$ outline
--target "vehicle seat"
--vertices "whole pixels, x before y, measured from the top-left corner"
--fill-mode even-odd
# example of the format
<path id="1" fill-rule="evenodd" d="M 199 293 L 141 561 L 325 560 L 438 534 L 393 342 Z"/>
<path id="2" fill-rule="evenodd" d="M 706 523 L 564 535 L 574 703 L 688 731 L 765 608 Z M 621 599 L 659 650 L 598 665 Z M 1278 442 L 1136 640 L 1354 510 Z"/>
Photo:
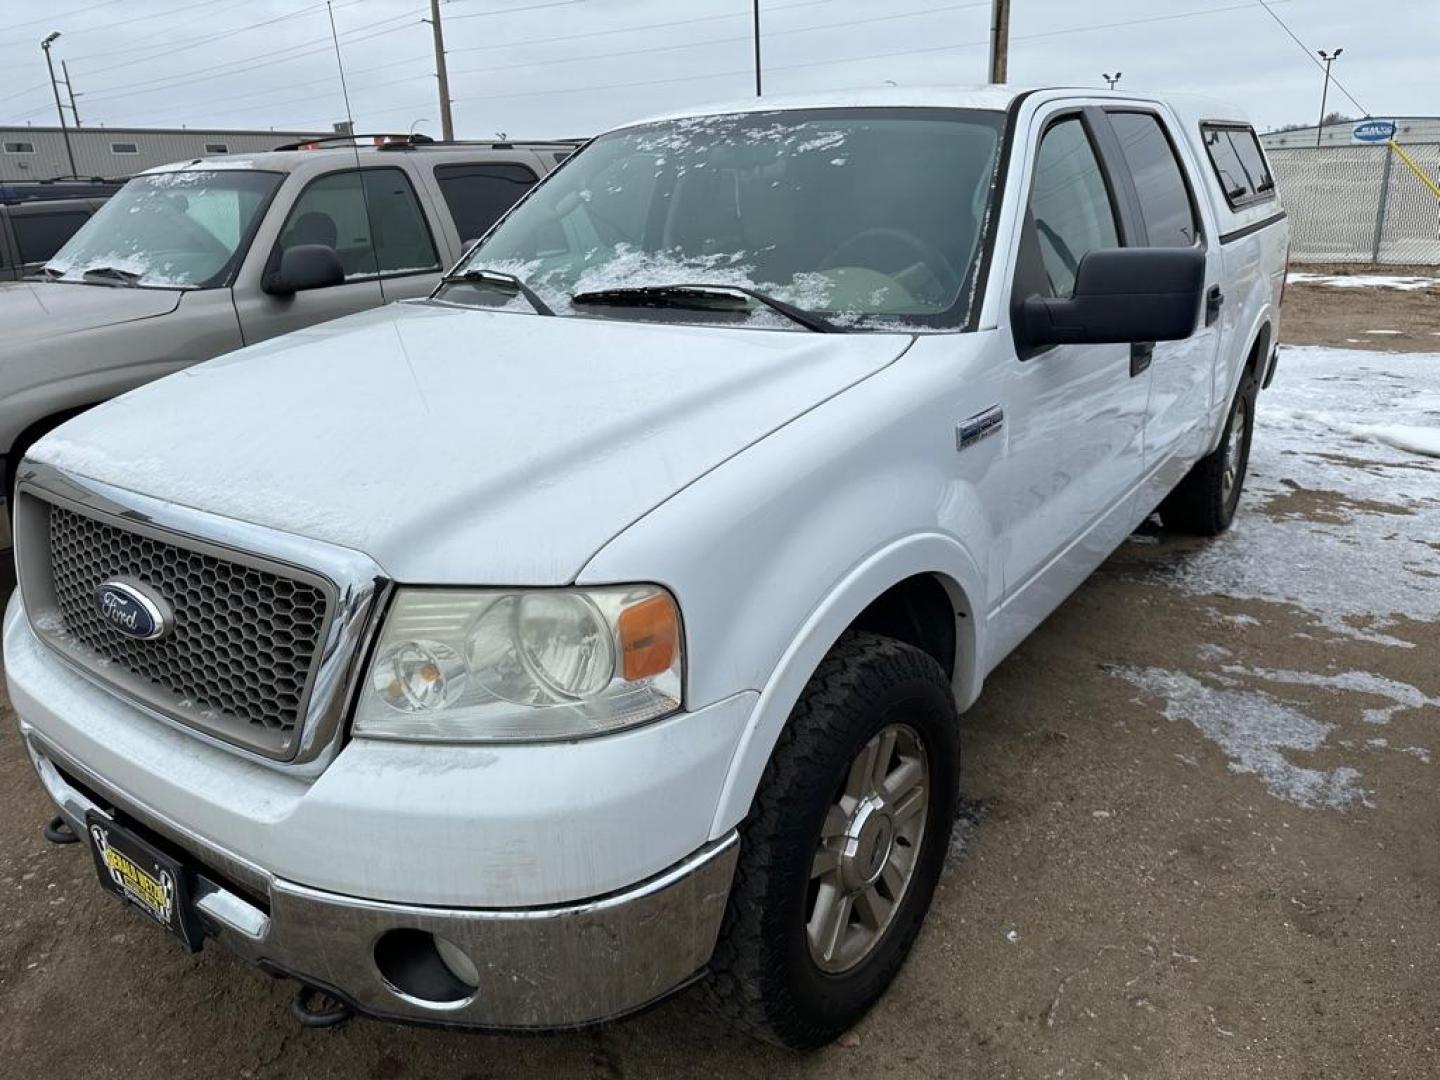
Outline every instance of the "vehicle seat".
<path id="1" fill-rule="evenodd" d="M 337 246 L 338 228 L 335 221 L 330 215 L 317 211 L 310 211 L 300 215 L 287 231 L 282 239 L 282 247 L 286 249 L 301 245 L 319 244 L 335 250 Z"/>
<path id="2" fill-rule="evenodd" d="M 739 181 L 733 169 L 690 169 L 677 186 L 666 247 L 679 249 L 689 256 L 719 254 L 745 253 L 748 246 L 741 215 Z"/>

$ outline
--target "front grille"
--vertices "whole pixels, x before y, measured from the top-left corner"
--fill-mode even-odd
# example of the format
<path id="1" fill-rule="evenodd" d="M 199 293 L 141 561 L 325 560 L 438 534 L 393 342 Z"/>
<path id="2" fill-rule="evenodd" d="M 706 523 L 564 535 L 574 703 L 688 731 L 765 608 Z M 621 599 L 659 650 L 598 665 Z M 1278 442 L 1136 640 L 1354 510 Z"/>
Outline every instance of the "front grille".
<path id="1" fill-rule="evenodd" d="M 316 583 L 188 547 L 48 503 L 49 569 L 58 624 L 46 628 L 97 677 L 125 685 L 171 716 L 279 757 L 294 743 L 328 616 L 327 594 Z M 101 617 L 94 598 L 99 585 L 114 578 L 135 579 L 162 595 L 174 610 L 174 628 L 159 640 L 139 640 L 122 634 Z"/>

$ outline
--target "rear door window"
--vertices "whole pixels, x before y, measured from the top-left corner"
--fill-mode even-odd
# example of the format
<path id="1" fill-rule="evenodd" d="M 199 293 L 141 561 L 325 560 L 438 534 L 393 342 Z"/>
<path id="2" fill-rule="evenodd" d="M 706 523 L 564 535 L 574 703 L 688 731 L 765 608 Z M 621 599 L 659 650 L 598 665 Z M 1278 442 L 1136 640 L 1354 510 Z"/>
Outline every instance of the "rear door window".
<path id="1" fill-rule="evenodd" d="M 468 243 L 479 238 L 536 183 L 537 177 L 532 170 L 523 165 L 511 163 L 473 163 L 436 166 L 434 171 L 437 182 L 454 221 L 461 240 Z"/>
<path id="2" fill-rule="evenodd" d="M 278 266 L 279 254 L 293 246 L 315 243 L 333 248 L 339 256 L 348 282 L 383 276 L 437 271 L 441 267 L 431 233 L 408 177 L 399 168 L 375 168 L 331 173 L 312 181 L 297 199 L 282 230 L 272 262 Z"/>
<path id="3" fill-rule="evenodd" d="M 1201 128 L 1206 149 L 1228 203 L 1234 209 L 1273 198 L 1275 186 L 1253 127 L 1237 124 L 1202 124 Z"/>
<path id="4" fill-rule="evenodd" d="M 12 216 L 11 221 L 22 264 L 45 263 L 59 250 L 89 218 L 89 213 L 84 211 L 58 211 L 47 213 L 17 214 Z"/>
<path id="5" fill-rule="evenodd" d="M 1199 235 L 1198 220 L 1185 176 L 1172 144 L 1158 118 L 1154 114 L 1139 112 L 1112 112 L 1109 118 L 1133 178 L 1150 247 L 1187 247 L 1195 244 Z"/>

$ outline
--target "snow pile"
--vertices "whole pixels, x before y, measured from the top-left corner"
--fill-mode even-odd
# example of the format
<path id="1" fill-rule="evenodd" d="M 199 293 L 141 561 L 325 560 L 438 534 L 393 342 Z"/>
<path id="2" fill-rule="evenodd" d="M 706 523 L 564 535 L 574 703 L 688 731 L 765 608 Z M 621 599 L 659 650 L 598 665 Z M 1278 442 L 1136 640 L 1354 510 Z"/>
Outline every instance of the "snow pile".
<path id="1" fill-rule="evenodd" d="M 1416 291 L 1440 287 L 1440 278 L 1372 274 L 1350 275 L 1328 275 L 1305 272 L 1292 271 L 1287 276 L 1287 282 L 1294 284 L 1310 284 L 1338 288 L 1379 288 L 1406 291 Z"/>

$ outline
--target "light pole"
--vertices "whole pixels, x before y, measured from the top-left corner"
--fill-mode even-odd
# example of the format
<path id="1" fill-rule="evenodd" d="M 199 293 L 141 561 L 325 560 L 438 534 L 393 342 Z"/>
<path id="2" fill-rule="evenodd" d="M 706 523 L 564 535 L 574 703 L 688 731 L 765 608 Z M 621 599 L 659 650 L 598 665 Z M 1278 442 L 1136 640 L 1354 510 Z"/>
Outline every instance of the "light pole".
<path id="1" fill-rule="evenodd" d="M 753 23 L 755 91 L 757 98 L 762 96 L 762 80 L 760 12 L 760 0 L 753 0 Z"/>
<path id="2" fill-rule="evenodd" d="M 70 176 L 78 175 L 67 125 L 56 82 L 50 50 L 53 42 L 62 35 L 57 31 L 49 34 L 40 44 L 45 55 L 51 83 L 66 149 L 70 167 Z"/>
<path id="3" fill-rule="evenodd" d="M 1109 89 L 1114 90 L 1124 73 L 1117 71 L 1113 76 L 1107 73 L 1102 73 L 1102 76 L 1107 82 Z"/>
<path id="4" fill-rule="evenodd" d="M 1343 48 L 1338 48 L 1327 54 L 1325 50 L 1317 50 L 1319 56 L 1325 65 L 1324 80 L 1319 120 L 1317 124 L 1316 148 L 1320 148 L 1327 103 L 1331 64 L 1343 53 Z"/>

